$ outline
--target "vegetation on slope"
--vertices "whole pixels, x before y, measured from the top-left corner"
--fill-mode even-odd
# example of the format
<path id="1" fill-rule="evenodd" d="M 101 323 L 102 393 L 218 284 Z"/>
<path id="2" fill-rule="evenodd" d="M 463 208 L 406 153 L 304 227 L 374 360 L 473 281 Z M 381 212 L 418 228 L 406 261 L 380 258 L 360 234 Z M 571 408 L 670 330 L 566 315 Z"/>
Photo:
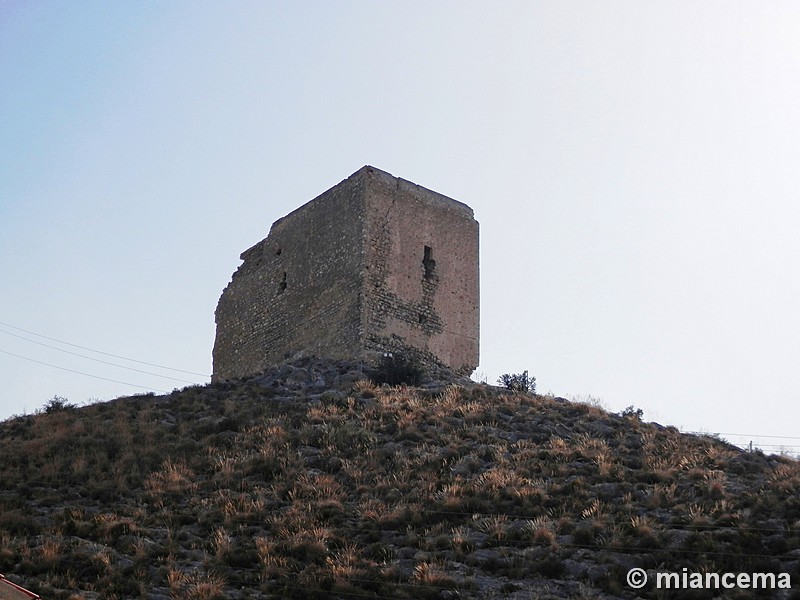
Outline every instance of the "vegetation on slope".
<path id="1" fill-rule="evenodd" d="M 605 412 L 598 407 L 477 384 L 378 387 L 345 364 L 282 368 L 257 379 L 183 389 L 163 397 L 137 396 L 76 409 L 64 404 L 45 413 L 15 418 L 0 424 L 0 572 L 47 598 L 300 598 L 659 597 L 654 589 L 635 592 L 625 586 L 625 575 L 630 568 L 724 572 L 789 572 L 797 582 L 800 553 L 800 465 L 789 458 L 744 452 L 717 439 L 682 435 L 676 430 Z M 729 591 L 686 591 L 684 598 L 739 597 Z"/>

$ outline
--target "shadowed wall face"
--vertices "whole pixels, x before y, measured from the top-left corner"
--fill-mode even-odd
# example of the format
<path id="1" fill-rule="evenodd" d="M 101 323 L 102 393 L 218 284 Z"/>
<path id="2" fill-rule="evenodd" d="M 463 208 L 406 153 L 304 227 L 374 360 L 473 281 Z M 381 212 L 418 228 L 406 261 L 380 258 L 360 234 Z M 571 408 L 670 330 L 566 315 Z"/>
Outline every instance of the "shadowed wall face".
<path id="1" fill-rule="evenodd" d="M 413 354 L 425 365 L 443 365 L 466 375 L 478 365 L 479 289 L 478 258 L 478 224 L 468 206 L 369 166 L 363 168 L 346 180 L 274 223 L 267 238 L 241 254 L 243 262 L 222 294 L 216 311 L 217 333 L 214 350 L 214 378 L 218 380 L 252 374 L 290 359 L 308 356 L 375 361 L 382 353 L 403 351 Z"/>

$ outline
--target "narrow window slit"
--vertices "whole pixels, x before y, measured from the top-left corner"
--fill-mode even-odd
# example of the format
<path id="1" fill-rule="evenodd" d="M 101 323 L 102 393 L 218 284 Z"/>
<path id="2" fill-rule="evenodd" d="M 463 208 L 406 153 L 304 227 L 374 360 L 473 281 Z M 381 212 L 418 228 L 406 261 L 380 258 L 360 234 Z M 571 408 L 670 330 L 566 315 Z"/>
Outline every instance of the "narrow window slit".
<path id="1" fill-rule="evenodd" d="M 432 252 L 432 248 L 429 246 L 424 246 L 424 256 L 422 262 L 424 269 L 424 275 L 425 279 L 429 279 L 433 277 L 436 263 L 433 257 Z"/>

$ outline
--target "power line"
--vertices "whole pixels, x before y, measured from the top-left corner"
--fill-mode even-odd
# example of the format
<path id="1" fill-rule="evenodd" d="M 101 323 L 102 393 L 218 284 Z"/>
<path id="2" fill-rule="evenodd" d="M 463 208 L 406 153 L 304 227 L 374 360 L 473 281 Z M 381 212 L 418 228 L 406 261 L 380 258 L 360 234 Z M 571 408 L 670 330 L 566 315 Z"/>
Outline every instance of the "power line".
<path id="1" fill-rule="evenodd" d="M 165 366 L 153 363 L 130 358 L 98 350 L 57 339 L 40 334 L 0 321 L 0 325 L 14 329 L 25 333 L 70 346 L 111 357 L 165 369 L 195 375 L 202 377 L 210 377 L 209 375 Z"/>
<path id="2" fill-rule="evenodd" d="M 755 448 L 766 449 L 774 448 L 786 451 L 790 453 L 799 453 L 800 444 L 790 442 L 773 444 L 754 443 L 753 439 L 766 438 L 781 440 L 800 440 L 800 436 L 784 436 L 764 434 L 740 433 L 681 431 L 682 434 L 709 437 L 734 436 L 748 438 L 748 441 L 735 441 L 723 440 L 729 443 L 744 450 L 751 450 Z"/>
<path id="3" fill-rule="evenodd" d="M 698 435 L 707 435 L 730 436 L 736 436 L 758 438 L 766 438 L 787 439 L 800 440 L 800 436 L 781 436 L 775 435 L 755 434 L 735 433 L 713 432 L 715 433 L 707 432 L 690 432 L 688 431 L 683 433 Z"/>
<path id="4" fill-rule="evenodd" d="M 130 386 L 164 393 L 169 393 L 168 391 L 155 388 L 108 378 L 87 373 L 48 363 L 13 353 L 0 349 L 0 353 L 10 355 L 25 360 L 43 365 L 62 370 L 98 379 Z"/>
<path id="5" fill-rule="evenodd" d="M 197 382 L 181 379 L 159 374 L 114 363 L 74 352 L 31 339 L 0 329 L 0 333 L 8 335 L 33 343 L 65 353 L 104 364 L 137 372 L 184 383 L 193 384 Z"/>
<path id="6" fill-rule="evenodd" d="M 173 371 L 196 375 L 205 378 L 209 375 L 166 366 L 130 358 L 94 349 L 40 334 L 0 321 L 0 325 L 48 340 L 119 359 Z M 87 356 L 40 342 L 0 329 L 1 333 L 65 353 L 112 366 L 188 384 L 196 384 L 197 382 L 185 380 L 129 367 Z M 43 365 L 78 374 L 103 380 L 164 393 L 170 393 L 164 390 L 116 380 L 87 373 L 48 363 L 6 351 L 0 349 L 2 353 Z M 753 438 L 768 438 L 792 440 L 800 440 L 800 436 L 781 436 L 775 435 L 696 431 L 681 431 L 685 434 L 703 436 L 735 436 Z M 795 444 L 757 444 L 762 447 L 795 447 Z M 742 443 L 734 443 L 734 445 L 742 445 Z"/>

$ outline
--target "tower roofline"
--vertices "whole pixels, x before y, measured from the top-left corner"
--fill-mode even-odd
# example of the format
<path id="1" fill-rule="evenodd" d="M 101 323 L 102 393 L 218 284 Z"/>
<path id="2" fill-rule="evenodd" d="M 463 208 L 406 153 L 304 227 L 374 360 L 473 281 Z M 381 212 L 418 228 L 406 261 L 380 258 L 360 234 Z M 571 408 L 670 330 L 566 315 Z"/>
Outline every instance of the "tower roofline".
<path id="1" fill-rule="evenodd" d="M 352 174 L 289 213 L 273 222 L 273 227 L 297 213 L 305 209 L 308 205 L 312 204 L 347 182 L 363 182 L 368 186 L 370 178 L 377 177 L 387 184 L 395 184 L 398 188 L 415 189 L 420 191 L 429 199 L 440 202 L 444 206 L 459 212 L 466 218 L 474 218 L 474 212 L 469 206 L 459 201 L 408 180 L 393 175 L 386 171 L 371 165 L 365 165 Z"/>

